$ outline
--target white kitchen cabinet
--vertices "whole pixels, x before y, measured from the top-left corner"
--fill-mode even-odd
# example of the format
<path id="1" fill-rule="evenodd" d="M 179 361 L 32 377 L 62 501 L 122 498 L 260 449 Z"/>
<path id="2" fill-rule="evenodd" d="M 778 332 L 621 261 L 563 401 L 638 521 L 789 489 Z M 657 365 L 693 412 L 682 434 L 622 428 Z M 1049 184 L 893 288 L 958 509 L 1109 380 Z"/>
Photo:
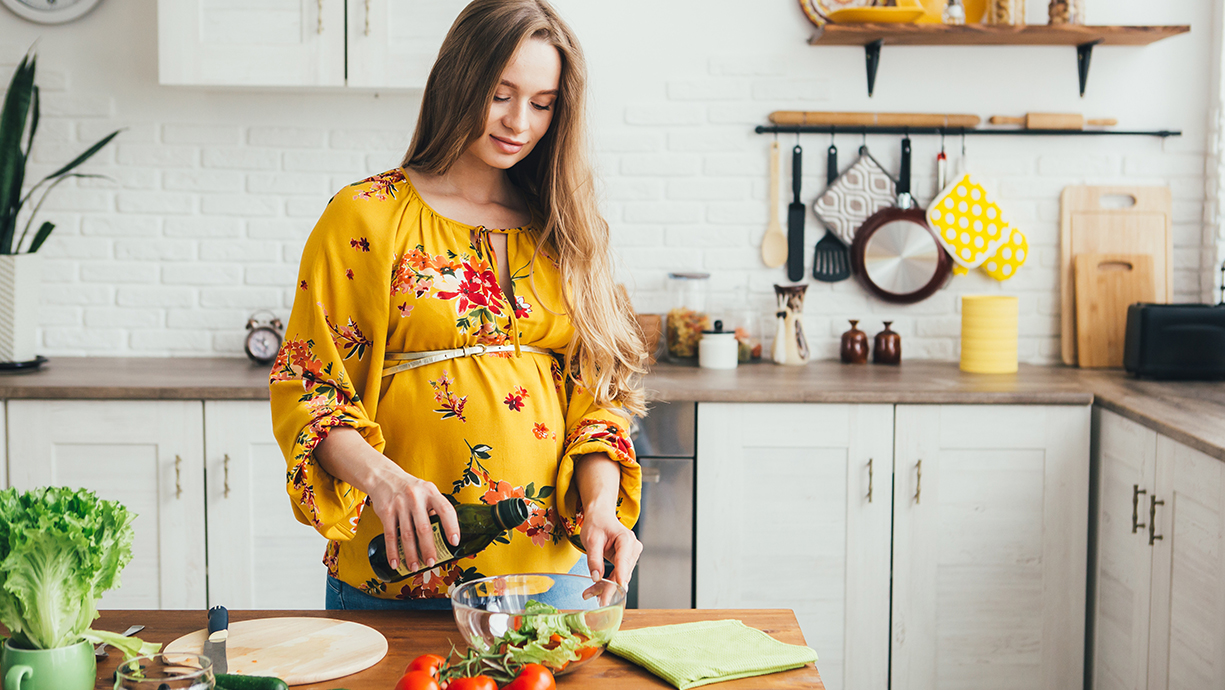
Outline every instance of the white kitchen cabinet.
<path id="1" fill-rule="evenodd" d="M 429 74 L 444 38 L 462 9 L 468 4 L 469 0 L 348 0 L 348 85 L 355 87 L 384 88 L 424 88 Z"/>
<path id="2" fill-rule="evenodd" d="M 345 0 L 158 0 L 159 83 L 166 85 L 284 86 L 343 86 L 345 82 Z"/>
<path id="3" fill-rule="evenodd" d="M 1150 539 L 1153 544 L 1152 591 L 1148 672 L 1148 690 L 1225 689 L 1225 463 L 1158 434 L 1155 491 L 1150 501 Z"/>
<path id="4" fill-rule="evenodd" d="M 308 87 L 345 85 L 362 88 L 423 88 L 443 39 L 468 0 L 209 0 L 158 0 L 159 82 L 166 85 L 258 86 Z"/>
<path id="5" fill-rule="evenodd" d="M 198 609 L 206 606 L 205 530 L 203 472 L 202 403 L 198 401 L 99 401 L 11 400 L 7 402 L 8 449 L 11 486 L 21 490 L 50 485 L 88 488 L 106 500 L 117 500 L 138 515 L 134 521 L 133 558 L 121 574 L 121 586 L 103 595 L 99 609 Z"/>
<path id="6" fill-rule="evenodd" d="M 891 685 L 892 690 L 1078 688 L 1083 685 L 1085 602 L 1088 523 L 1090 408 L 1086 406 L 897 405 L 895 430 Z"/>
<path id="7" fill-rule="evenodd" d="M 285 488 L 287 466 L 273 434 L 268 401 L 205 401 L 205 438 L 207 481 L 209 604 L 244 609 L 323 609 L 326 569 L 322 562 L 326 541 L 314 529 L 295 520 Z"/>
<path id="8" fill-rule="evenodd" d="M 893 405 L 743 404 L 702 403 L 698 406 L 696 480 L 696 603 L 699 608 L 793 608 L 808 645 L 818 650 L 821 676 L 827 688 L 885 689 L 888 685 L 889 591 Z"/>
<path id="9" fill-rule="evenodd" d="M 1093 689 L 1159 690 L 1225 688 L 1225 463 L 1106 410 L 1102 410 L 1098 420 L 1099 498 L 1095 581 Z"/>
<path id="10" fill-rule="evenodd" d="M 1138 690 L 1147 687 L 1152 550 L 1148 543 L 1147 525 L 1151 496 L 1154 486 L 1157 445 L 1157 433 L 1111 412 L 1100 409 L 1094 412 L 1098 431 L 1098 481 L 1094 489 L 1097 500 L 1097 527 L 1096 574 L 1092 610 L 1097 612 L 1093 633 L 1093 688 Z"/>

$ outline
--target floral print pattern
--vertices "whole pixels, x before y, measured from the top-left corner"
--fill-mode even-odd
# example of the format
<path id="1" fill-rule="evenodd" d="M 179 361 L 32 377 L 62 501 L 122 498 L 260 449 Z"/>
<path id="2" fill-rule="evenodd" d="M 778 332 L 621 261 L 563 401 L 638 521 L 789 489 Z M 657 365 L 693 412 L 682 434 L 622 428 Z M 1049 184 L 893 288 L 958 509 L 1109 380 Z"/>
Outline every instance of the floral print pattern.
<path id="1" fill-rule="evenodd" d="M 493 353 L 426 365 L 384 377 L 382 354 L 519 343 L 562 354 L 574 335 L 562 306 L 561 275 L 547 248 L 537 252 L 535 227 L 496 232 L 443 219 L 426 206 L 401 170 L 394 170 L 367 178 L 333 197 L 308 240 L 294 292 L 296 296 L 285 339 L 269 377 L 274 428 L 286 460 L 286 489 L 297 518 L 328 538 L 324 561 L 330 575 L 372 596 L 389 599 L 445 597 L 465 580 L 506 572 L 565 572 L 581 555 L 572 548 L 583 522 L 571 464 L 584 453 L 605 452 L 622 466 L 620 518 L 629 526 L 636 519 L 639 476 L 623 422 L 610 411 L 599 409 L 557 355 Z M 337 427 L 355 428 L 375 448 L 411 473 L 435 484 L 451 501 L 489 504 L 519 496 L 529 505 L 528 519 L 479 554 L 435 567 L 396 583 L 382 583 L 374 575 L 364 551 L 383 527 L 362 491 L 328 474 L 313 456 L 314 449 Z M 502 292 L 490 236 L 505 231 L 514 299 Z"/>

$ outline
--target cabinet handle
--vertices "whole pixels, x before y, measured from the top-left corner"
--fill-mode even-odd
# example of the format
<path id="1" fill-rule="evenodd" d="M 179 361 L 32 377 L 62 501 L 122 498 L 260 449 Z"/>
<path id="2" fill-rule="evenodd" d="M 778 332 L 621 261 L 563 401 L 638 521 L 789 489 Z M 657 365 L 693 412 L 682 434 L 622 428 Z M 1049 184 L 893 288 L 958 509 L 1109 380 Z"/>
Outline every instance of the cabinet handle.
<path id="1" fill-rule="evenodd" d="M 916 483 L 915 502 L 917 506 L 920 503 L 921 493 L 921 467 L 922 463 L 921 459 L 917 461 L 916 468 Z"/>
<path id="2" fill-rule="evenodd" d="M 176 495 L 176 499 L 181 498 L 182 492 L 183 492 L 181 484 L 181 469 L 182 461 L 181 456 L 177 455 L 175 457 L 175 473 Z"/>
<path id="3" fill-rule="evenodd" d="M 1148 493 L 1147 491 L 1139 488 L 1138 484 L 1133 485 L 1133 523 L 1132 532 L 1133 534 L 1137 533 L 1138 529 L 1146 527 L 1146 524 L 1138 522 L 1138 515 L 1139 495 Z"/>
<path id="4" fill-rule="evenodd" d="M 869 483 L 867 495 L 867 501 L 872 504 L 873 496 L 873 460 L 871 457 L 867 465 L 869 478 Z"/>
<path id="5" fill-rule="evenodd" d="M 229 475 L 229 466 L 230 460 L 229 455 L 225 453 L 223 463 L 223 471 L 224 497 L 228 498 L 230 494 Z"/>
<path id="6" fill-rule="evenodd" d="M 324 0 L 318 0 L 317 4 L 318 8 L 317 34 L 322 34 L 324 26 L 323 23 L 323 16 Z"/>
<path id="7" fill-rule="evenodd" d="M 364 35 L 369 37 L 370 33 L 370 0 L 365 0 L 364 7 L 365 5 L 365 20 Z"/>
<path id="8" fill-rule="evenodd" d="M 1155 534 L 1155 527 L 1156 507 L 1159 505 L 1164 505 L 1164 501 L 1156 499 L 1155 495 L 1150 497 L 1149 533 L 1149 546 L 1153 545 L 1155 541 L 1163 539 L 1163 535 L 1159 535 Z"/>

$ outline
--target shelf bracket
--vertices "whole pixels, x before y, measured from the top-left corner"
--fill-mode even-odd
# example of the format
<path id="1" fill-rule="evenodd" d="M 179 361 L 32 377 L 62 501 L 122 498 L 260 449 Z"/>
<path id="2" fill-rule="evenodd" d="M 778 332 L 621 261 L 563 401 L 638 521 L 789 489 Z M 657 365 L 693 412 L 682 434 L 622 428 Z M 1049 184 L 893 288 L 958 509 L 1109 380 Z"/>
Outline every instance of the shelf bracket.
<path id="1" fill-rule="evenodd" d="M 1103 41 L 1099 39 L 1079 45 L 1076 47 L 1080 95 L 1083 99 L 1087 83 L 1092 52 L 1094 46 Z"/>
<path id="2" fill-rule="evenodd" d="M 871 98 L 874 92 L 874 88 L 877 72 L 879 66 L 881 50 L 883 44 L 883 40 L 879 39 L 864 45 L 866 62 L 868 94 Z"/>

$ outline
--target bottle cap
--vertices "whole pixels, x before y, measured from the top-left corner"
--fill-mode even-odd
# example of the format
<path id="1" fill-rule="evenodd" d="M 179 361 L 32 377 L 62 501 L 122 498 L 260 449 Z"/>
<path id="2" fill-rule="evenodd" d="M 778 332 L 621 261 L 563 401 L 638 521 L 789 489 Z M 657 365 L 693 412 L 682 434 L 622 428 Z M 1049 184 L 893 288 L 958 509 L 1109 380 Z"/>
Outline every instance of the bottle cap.
<path id="1" fill-rule="evenodd" d="M 513 529 L 527 520 L 530 515 L 526 501 L 522 498 L 510 498 L 497 502 L 495 509 L 495 514 L 498 521 L 505 530 Z"/>

